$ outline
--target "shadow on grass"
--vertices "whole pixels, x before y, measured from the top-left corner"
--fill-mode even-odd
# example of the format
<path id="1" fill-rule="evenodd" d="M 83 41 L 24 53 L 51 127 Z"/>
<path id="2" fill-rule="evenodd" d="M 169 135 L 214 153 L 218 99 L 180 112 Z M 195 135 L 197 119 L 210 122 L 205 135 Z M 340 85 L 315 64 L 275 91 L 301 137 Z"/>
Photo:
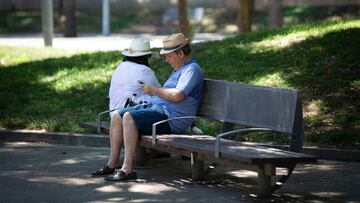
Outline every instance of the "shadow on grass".
<path id="1" fill-rule="evenodd" d="M 100 110 L 107 109 L 107 91 L 111 74 L 119 60 L 118 53 L 114 52 L 97 52 L 77 55 L 71 57 L 57 58 L 43 60 L 24 63 L 0 69 L 0 76 L 1 80 L 0 91 L 0 111 L 1 125 L 10 128 L 43 128 L 52 131 L 78 131 L 77 122 L 89 119 L 95 119 L 96 113 Z"/>

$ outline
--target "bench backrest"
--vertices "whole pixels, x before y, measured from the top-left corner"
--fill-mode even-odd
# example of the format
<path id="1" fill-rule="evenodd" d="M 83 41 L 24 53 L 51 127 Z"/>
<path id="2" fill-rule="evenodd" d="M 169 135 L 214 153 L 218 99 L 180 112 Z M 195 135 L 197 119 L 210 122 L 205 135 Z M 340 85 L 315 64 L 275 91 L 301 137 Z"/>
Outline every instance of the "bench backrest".
<path id="1" fill-rule="evenodd" d="M 301 102 L 298 97 L 298 91 L 295 90 L 267 87 L 238 83 L 215 80 L 205 79 L 204 88 L 204 96 L 197 115 L 223 121 L 227 123 L 241 124 L 253 127 L 258 127 L 267 128 L 274 131 L 280 132 L 284 132 L 292 134 L 291 146 L 290 150 L 300 152 L 302 148 L 303 140 L 303 119 Z"/>

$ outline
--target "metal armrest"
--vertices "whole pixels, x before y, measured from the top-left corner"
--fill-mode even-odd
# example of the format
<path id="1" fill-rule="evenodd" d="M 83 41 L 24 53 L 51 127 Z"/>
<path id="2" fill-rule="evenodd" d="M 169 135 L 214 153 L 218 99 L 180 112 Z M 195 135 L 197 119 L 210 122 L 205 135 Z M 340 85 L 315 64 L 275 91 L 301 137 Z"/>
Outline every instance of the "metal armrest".
<path id="1" fill-rule="evenodd" d="M 101 133 L 101 117 L 102 115 L 116 110 L 120 108 L 115 108 L 117 109 L 113 109 L 101 112 L 98 114 L 97 123 L 98 121 L 97 129 L 98 127 L 97 131 L 98 129 L 98 133 Z"/>
<path id="2" fill-rule="evenodd" d="M 264 128 L 248 128 L 244 129 L 240 129 L 229 131 L 216 135 L 215 150 L 215 158 L 219 158 L 220 156 L 220 138 L 222 138 L 222 137 L 237 133 L 251 131 L 270 131 L 270 129 Z"/>
<path id="3" fill-rule="evenodd" d="M 156 144 L 156 126 L 160 124 L 174 120 L 185 119 L 197 119 L 214 120 L 218 120 L 216 119 L 207 118 L 203 117 L 191 116 L 184 116 L 182 117 L 174 117 L 176 118 L 167 119 L 160 121 L 157 122 L 152 125 L 152 143 L 155 144 Z"/>

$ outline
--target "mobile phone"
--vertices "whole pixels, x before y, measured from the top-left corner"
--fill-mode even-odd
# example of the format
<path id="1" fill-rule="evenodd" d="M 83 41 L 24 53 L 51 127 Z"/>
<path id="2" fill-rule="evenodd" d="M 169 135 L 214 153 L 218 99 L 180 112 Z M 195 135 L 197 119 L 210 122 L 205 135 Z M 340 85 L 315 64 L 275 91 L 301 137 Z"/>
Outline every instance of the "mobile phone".
<path id="1" fill-rule="evenodd" d="M 141 85 L 145 83 L 143 82 L 139 80 L 138 79 L 139 84 L 141 84 Z"/>

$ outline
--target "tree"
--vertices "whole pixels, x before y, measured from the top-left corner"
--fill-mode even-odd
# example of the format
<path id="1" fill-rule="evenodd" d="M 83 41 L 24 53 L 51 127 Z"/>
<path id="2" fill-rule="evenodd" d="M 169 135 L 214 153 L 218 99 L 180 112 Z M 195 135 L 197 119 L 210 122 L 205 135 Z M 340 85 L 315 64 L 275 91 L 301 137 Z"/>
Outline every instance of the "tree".
<path id="1" fill-rule="evenodd" d="M 237 22 L 238 30 L 239 34 L 243 34 L 251 31 L 252 20 L 252 16 L 254 7 L 254 0 L 239 0 L 239 4 L 237 16 Z"/>
<path id="2" fill-rule="evenodd" d="M 185 36 L 186 37 L 190 37 L 189 22 L 188 17 L 187 0 L 178 0 L 178 6 L 179 22 L 179 26 L 180 30 Z"/>
<path id="3" fill-rule="evenodd" d="M 63 11 L 65 18 L 65 20 L 64 25 L 65 23 L 64 32 L 64 36 L 67 37 L 75 37 L 77 36 L 76 23 L 76 0 L 62 0 Z"/>
<path id="4" fill-rule="evenodd" d="M 269 0 L 268 11 L 268 16 L 269 14 L 268 21 L 268 26 L 272 28 L 279 27 L 281 27 L 283 24 L 283 17 L 282 4 L 282 0 Z"/>

